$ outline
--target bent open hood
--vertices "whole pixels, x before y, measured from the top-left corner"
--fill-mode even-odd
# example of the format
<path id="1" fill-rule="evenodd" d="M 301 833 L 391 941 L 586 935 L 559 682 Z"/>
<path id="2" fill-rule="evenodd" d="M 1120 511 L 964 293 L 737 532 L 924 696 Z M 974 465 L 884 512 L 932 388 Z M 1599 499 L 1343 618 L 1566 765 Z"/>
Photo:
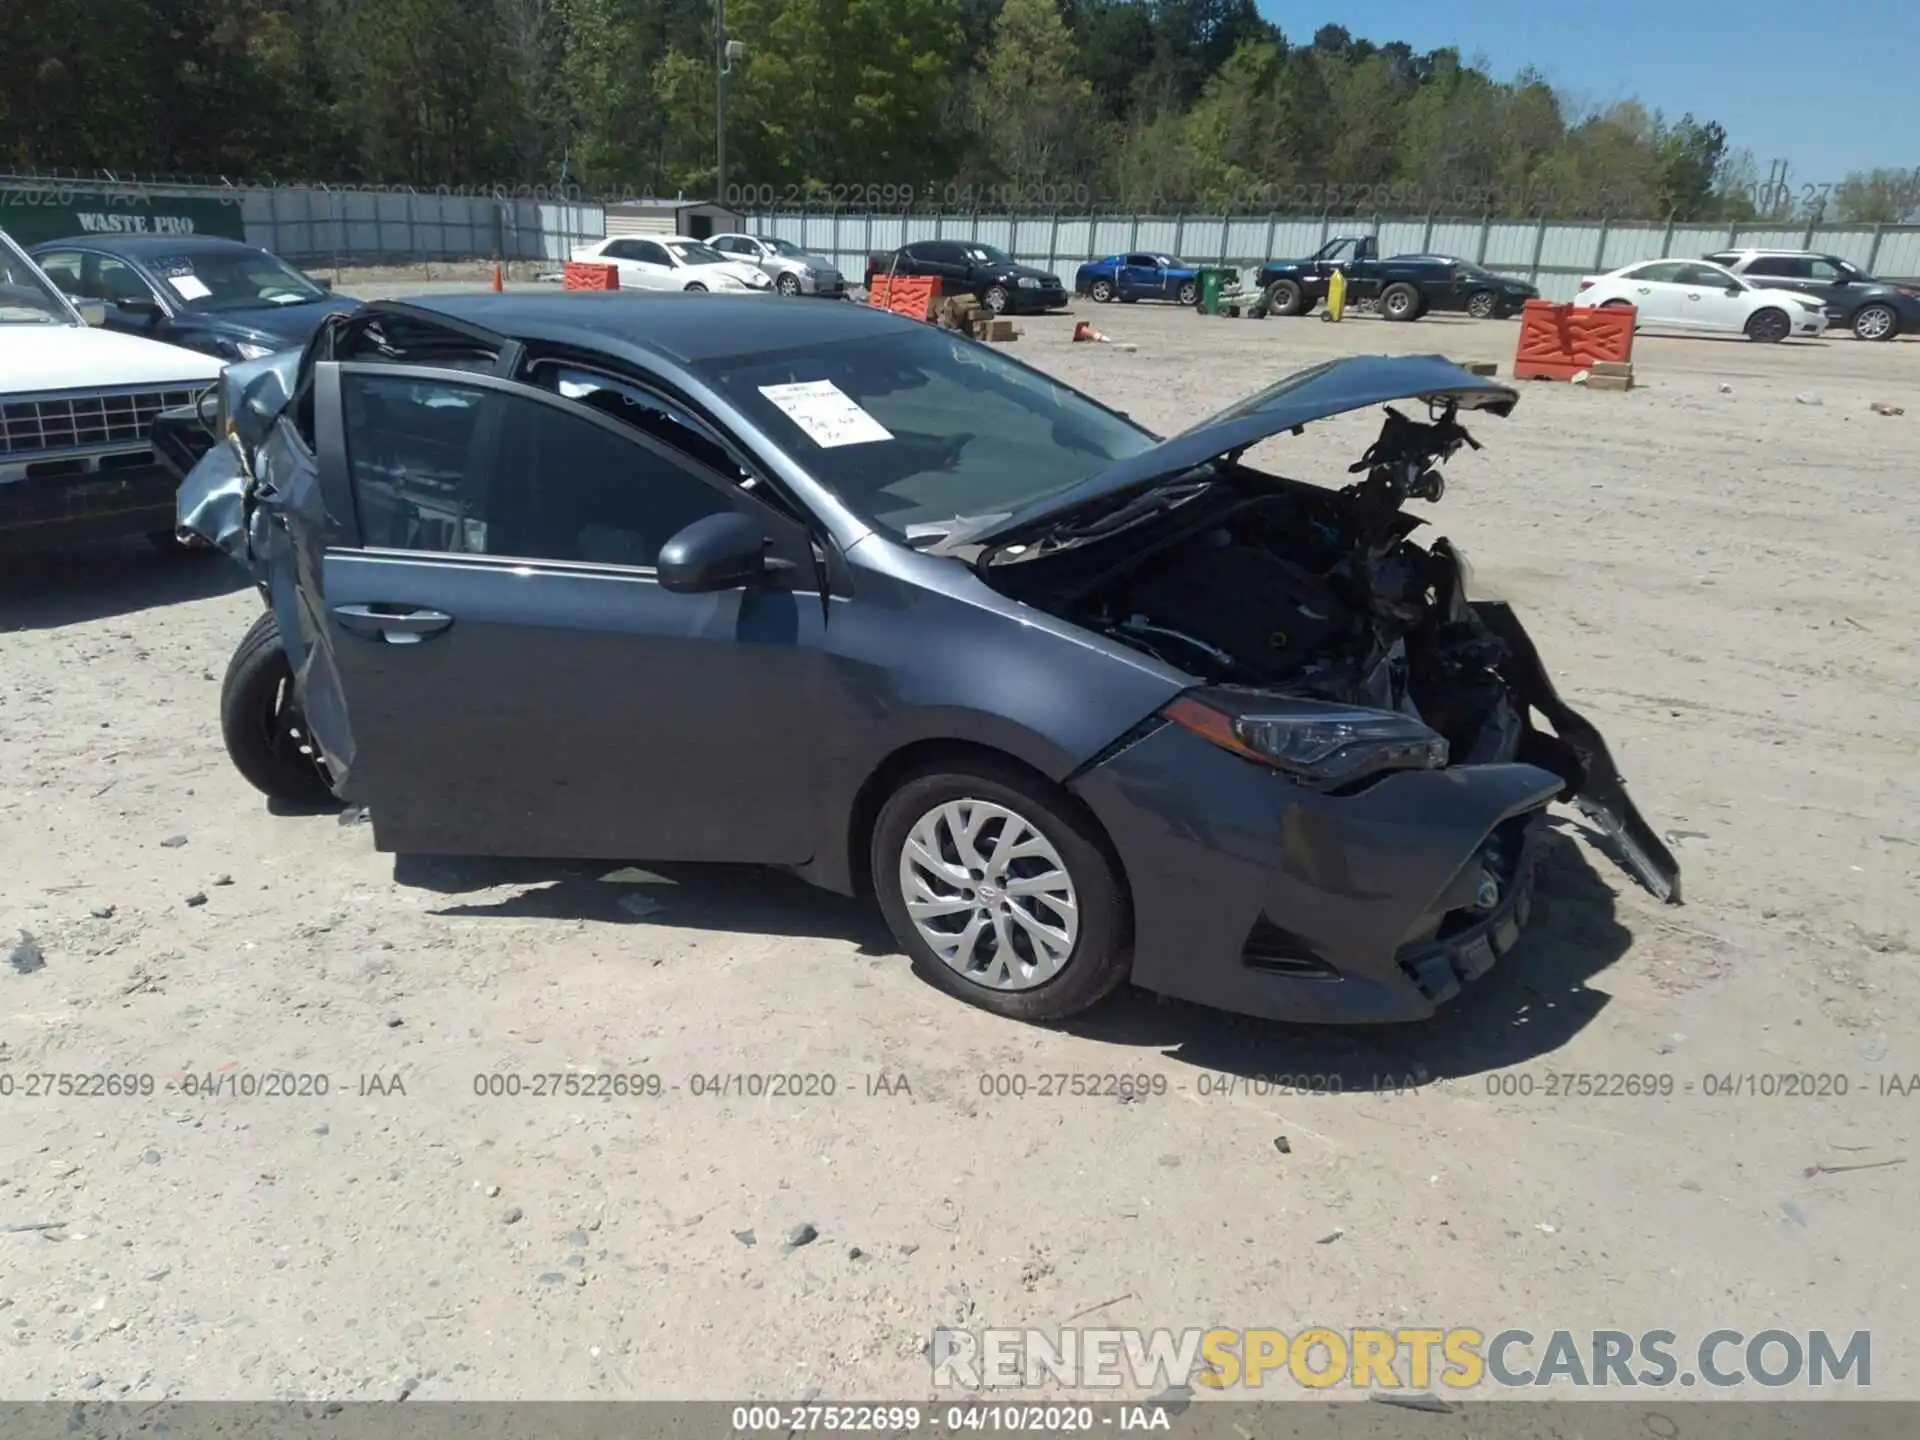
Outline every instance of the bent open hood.
<path id="1" fill-rule="evenodd" d="M 1149 486 L 1307 423 L 1397 400 L 1455 401 L 1462 409 L 1483 409 L 1504 417 L 1519 399 L 1515 388 L 1471 372 L 1437 355 L 1423 356 L 1357 356 L 1338 359 L 1294 373 L 1190 428 L 966 537 L 967 543 L 997 545 L 1019 538 L 1090 502 L 1105 501 Z"/>

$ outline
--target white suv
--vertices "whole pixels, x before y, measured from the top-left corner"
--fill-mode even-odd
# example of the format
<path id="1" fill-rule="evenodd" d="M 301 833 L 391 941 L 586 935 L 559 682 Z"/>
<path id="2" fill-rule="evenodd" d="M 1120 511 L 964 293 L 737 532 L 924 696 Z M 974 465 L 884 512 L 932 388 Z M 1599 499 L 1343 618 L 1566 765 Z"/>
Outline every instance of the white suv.
<path id="1" fill-rule="evenodd" d="M 194 351 L 96 327 L 101 307 L 76 308 L 4 232 L 0 232 L 0 553 L 144 533 L 161 549 L 179 549 L 175 536 L 176 479 L 154 453 L 149 432 L 161 411 L 190 406 L 222 370 L 220 360 Z"/>

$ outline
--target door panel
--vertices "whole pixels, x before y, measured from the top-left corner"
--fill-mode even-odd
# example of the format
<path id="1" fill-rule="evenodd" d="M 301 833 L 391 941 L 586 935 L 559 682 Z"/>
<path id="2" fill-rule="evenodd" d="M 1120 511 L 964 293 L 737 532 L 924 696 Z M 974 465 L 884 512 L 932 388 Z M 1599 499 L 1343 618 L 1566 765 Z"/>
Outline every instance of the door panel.
<path id="1" fill-rule="evenodd" d="M 325 555 L 322 583 L 325 632 L 358 749 L 349 795 L 370 805 L 378 847 L 402 852 L 799 862 L 810 857 L 814 827 L 813 733 L 825 626 L 811 543 L 801 526 L 597 406 L 495 378 L 409 367 L 322 365 L 318 399 L 339 438 L 359 520 L 356 537 Z M 652 568 L 661 545 L 691 520 L 732 509 L 760 520 L 787 569 L 751 587 L 695 596 L 663 590 Z"/>
<path id="2" fill-rule="evenodd" d="M 824 620 L 818 596 L 773 589 L 686 596 L 661 589 L 652 575 L 509 565 L 475 558 L 336 551 L 326 557 L 325 586 L 330 612 L 379 605 L 452 617 L 429 634 L 399 644 L 336 627 L 334 649 L 360 747 L 355 792 L 368 802 L 380 849 L 415 853 L 798 863 L 810 857 L 816 800 L 809 719 L 818 714 Z"/>

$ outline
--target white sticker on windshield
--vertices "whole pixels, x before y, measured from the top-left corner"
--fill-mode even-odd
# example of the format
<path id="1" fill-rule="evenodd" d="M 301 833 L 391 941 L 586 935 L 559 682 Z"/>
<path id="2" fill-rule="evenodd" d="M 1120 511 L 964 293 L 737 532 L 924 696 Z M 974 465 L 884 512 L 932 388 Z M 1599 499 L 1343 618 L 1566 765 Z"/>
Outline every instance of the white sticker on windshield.
<path id="1" fill-rule="evenodd" d="M 818 446 L 829 448 L 887 440 L 894 438 L 876 419 L 830 381 L 821 380 L 759 387 L 761 393 L 804 430 Z"/>
<path id="2" fill-rule="evenodd" d="M 186 300 L 194 300 L 207 297 L 211 293 L 208 286 L 196 276 L 189 274 L 168 277 L 168 284 Z"/>

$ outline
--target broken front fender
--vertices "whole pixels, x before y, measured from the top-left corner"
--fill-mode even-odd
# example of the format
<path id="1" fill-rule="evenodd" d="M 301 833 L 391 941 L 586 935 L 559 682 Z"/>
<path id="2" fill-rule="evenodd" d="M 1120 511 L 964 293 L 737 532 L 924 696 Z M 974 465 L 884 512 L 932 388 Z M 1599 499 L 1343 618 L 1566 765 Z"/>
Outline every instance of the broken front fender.
<path id="1" fill-rule="evenodd" d="M 1499 669 L 1515 697 L 1545 717 L 1553 727 L 1554 737 L 1533 736 L 1554 752 L 1555 764 L 1542 755 L 1538 761 L 1568 781 L 1563 795 L 1605 831 L 1617 847 L 1624 864 L 1653 894 L 1670 903 L 1681 903 L 1680 872 L 1674 856 L 1627 796 L 1626 784 L 1597 728 L 1567 705 L 1558 694 L 1532 640 L 1510 606 L 1503 601 L 1475 601 L 1471 609 L 1507 649 Z"/>
<path id="2" fill-rule="evenodd" d="M 218 382 L 218 404 L 211 418 L 196 410 L 165 413 L 155 424 L 156 450 L 177 470 L 191 460 L 182 477 L 176 508 L 177 526 L 246 564 L 262 579 L 249 545 L 254 456 L 285 408 L 296 384 L 301 352 L 291 351 L 225 367 Z M 195 425 L 211 436 L 189 434 Z"/>

